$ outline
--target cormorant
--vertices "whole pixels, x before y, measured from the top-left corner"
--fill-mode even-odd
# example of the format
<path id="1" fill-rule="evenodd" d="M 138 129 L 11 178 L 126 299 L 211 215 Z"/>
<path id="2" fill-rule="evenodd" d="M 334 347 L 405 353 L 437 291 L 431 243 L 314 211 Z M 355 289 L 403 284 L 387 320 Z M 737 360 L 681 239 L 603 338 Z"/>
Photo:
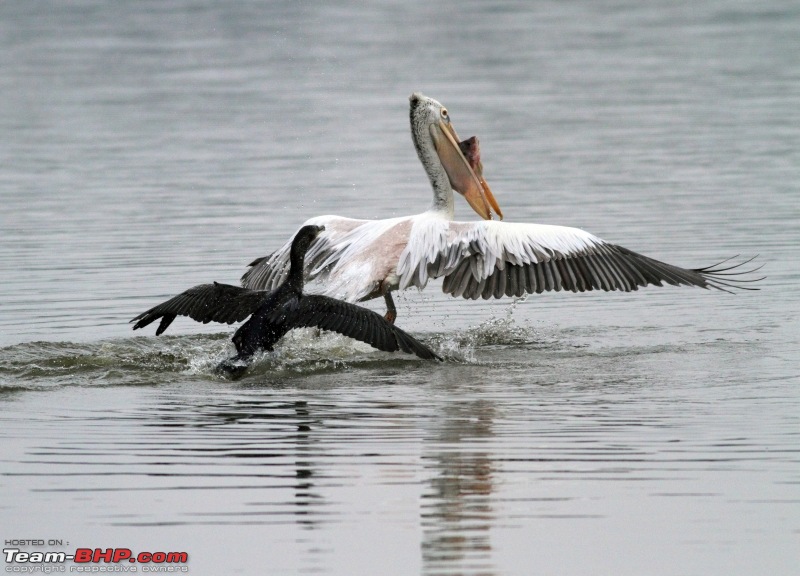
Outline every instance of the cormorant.
<path id="1" fill-rule="evenodd" d="M 391 352 L 399 350 L 416 355 L 424 359 L 441 359 L 426 346 L 373 311 L 328 296 L 303 294 L 304 274 L 304 258 L 310 244 L 325 227 L 308 224 L 299 230 L 292 241 L 288 278 L 273 291 L 255 290 L 215 282 L 196 286 L 132 319 L 134 330 L 144 327 L 156 320 L 161 319 L 156 335 L 163 333 L 178 315 L 187 316 L 201 323 L 216 322 L 230 324 L 249 318 L 235 333 L 232 339 L 238 355 L 220 363 L 219 369 L 236 376 L 246 368 L 240 361 L 248 362 L 257 351 L 268 350 L 292 328 L 315 327 L 339 333 L 366 343 L 380 350 Z"/>

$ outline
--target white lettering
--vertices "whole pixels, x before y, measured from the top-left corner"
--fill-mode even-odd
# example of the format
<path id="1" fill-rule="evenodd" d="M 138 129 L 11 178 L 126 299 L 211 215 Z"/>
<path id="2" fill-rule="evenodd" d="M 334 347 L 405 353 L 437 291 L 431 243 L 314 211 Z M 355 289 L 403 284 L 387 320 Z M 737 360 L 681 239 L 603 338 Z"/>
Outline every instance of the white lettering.
<path id="1" fill-rule="evenodd" d="M 63 552 L 47 552 L 44 558 L 44 562 L 57 563 L 64 563 L 66 560 L 66 554 Z"/>
<path id="2" fill-rule="evenodd" d="M 15 561 L 13 559 L 16 553 L 17 553 L 21 550 L 15 548 L 13 549 L 4 549 L 3 551 L 5 555 L 5 561 L 8 563 Z"/>
<path id="3" fill-rule="evenodd" d="M 64 566 L 51 566 L 45 565 L 29 566 L 23 565 L 21 566 L 16 565 L 12 566 L 6 566 L 6 572 L 25 574 L 31 574 L 35 573 L 50 574 L 56 572 L 64 572 L 66 571 Z"/>
<path id="4" fill-rule="evenodd" d="M 98 566 L 70 566 L 70 572 L 95 573 L 110 573 L 133 572 L 138 572 L 138 568 L 136 566 L 114 565 L 107 566 L 103 565 Z"/>

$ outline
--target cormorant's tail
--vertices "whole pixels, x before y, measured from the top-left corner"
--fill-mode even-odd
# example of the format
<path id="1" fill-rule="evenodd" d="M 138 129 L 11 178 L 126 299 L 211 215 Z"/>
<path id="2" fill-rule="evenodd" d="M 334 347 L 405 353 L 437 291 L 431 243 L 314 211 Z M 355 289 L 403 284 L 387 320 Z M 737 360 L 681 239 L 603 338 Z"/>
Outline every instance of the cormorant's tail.
<path id="1" fill-rule="evenodd" d="M 238 355 L 224 360 L 217 365 L 215 369 L 216 373 L 231 379 L 236 379 L 242 376 L 249 369 L 249 359 L 243 359 Z"/>

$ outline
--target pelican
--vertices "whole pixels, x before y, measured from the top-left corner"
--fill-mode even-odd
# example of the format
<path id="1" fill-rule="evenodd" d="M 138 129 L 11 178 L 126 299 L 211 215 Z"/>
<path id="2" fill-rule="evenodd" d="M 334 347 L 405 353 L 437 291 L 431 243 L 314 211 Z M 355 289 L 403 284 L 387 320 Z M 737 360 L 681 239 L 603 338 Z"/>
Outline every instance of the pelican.
<path id="1" fill-rule="evenodd" d="M 728 260 L 704 268 L 688 269 L 655 260 L 576 228 L 552 225 L 501 222 L 493 219 L 495 213 L 502 221 L 502 212 L 483 176 L 476 140 L 460 141 L 447 109 L 437 101 L 416 92 L 410 96 L 410 122 L 413 143 L 433 189 L 432 207 L 420 214 L 379 220 L 364 220 L 331 215 L 316 216 L 303 224 L 325 226 L 325 230 L 309 248 L 305 277 L 321 282 L 323 293 L 353 302 L 385 297 L 387 321 L 394 322 L 397 312 L 390 292 L 411 287 L 424 288 L 430 279 L 443 277 L 443 291 L 455 297 L 485 299 L 562 290 L 581 292 L 590 290 L 631 291 L 649 285 L 685 285 L 729 291 L 753 280 L 740 279 L 742 264 L 727 264 Z M 248 289 L 270 289 L 284 281 L 288 273 L 291 239 L 271 255 L 253 261 L 240 282 Z M 454 222 L 454 191 L 460 193 L 483 221 Z"/>
<path id="2" fill-rule="evenodd" d="M 178 315 L 187 316 L 201 323 L 216 322 L 230 324 L 251 317 L 235 333 L 232 339 L 238 354 L 218 365 L 218 370 L 235 376 L 241 374 L 254 354 L 262 350 L 272 351 L 274 345 L 291 329 L 305 327 L 315 327 L 336 332 L 367 343 L 380 350 L 392 352 L 399 350 L 416 355 L 424 359 L 441 359 L 426 346 L 373 311 L 321 295 L 307 295 L 303 294 L 304 274 L 304 258 L 310 244 L 324 228 L 314 225 L 308 225 L 301 228 L 292 241 L 290 251 L 290 268 L 286 281 L 272 291 L 259 291 L 215 282 L 196 286 L 140 314 L 131 320 L 135 331 L 161 318 L 156 335 L 163 333 Z"/>

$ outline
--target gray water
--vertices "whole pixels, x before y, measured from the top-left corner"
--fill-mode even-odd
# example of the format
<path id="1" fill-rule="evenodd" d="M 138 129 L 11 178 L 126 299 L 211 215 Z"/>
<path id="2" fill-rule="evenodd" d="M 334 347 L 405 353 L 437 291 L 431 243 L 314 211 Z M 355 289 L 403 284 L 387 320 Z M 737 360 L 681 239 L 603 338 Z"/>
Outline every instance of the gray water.
<path id="1" fill-rule="evenodd" d="M 0 439 L 0 538 L 64 540 L 59 549 L 125 547 L 137 551 L 186 551 L 193 574 L 797 574 L 800 563 L 800 264 L 800 6 L 795 2 L 484 2 L 272 3 L 159 1 L 135 2 L 0 2 Z M 407 96 L 417 89 L 445 103 L 461 136 L 480 136 L 486 176 L 509 220 L 571 225 L 673 264 L 696 267 L 739 254 L 764 264 L 761 291 L 732 294 L 696 289 L 651 288 L 630 294 L 544 294 L 521 301 L 470 302 L 445 298 L 436 284 L 398 297 L 399 323 L 447 358 L 441 365 L 378 352 L 343 338 L 295 333 L 236 383 L 214 376 L 213 365 L 231 352 L 231 329 L 178 320 L 164 337 L 130 332 L 129 318 L 198 282 L 236 282 L 249 261 L 278 247 L 308 216 L 330 213 L 376 219 L 423 211 L 430 202 L 429 186 L 409 141 Z M 457 198 L 457 218 L 476 219 L 466 203 Z"/>

